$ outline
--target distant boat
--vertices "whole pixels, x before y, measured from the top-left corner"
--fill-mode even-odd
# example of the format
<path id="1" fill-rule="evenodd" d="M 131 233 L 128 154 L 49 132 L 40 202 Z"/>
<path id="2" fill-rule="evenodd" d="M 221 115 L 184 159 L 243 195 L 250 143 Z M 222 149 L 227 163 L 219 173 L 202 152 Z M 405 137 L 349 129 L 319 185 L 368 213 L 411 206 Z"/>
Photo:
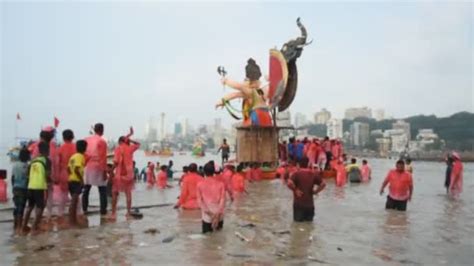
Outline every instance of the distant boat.
<path id="1" fill-rule="evenodd" d="M 145 153 L 145 156 L 150 157 L 156 156 L 169 157 L 173 156 L 175 154 L 169 149 L 164 149 L 162 150 L 157 151 L 155 150 L 147 151 L 143 152 Z"/>

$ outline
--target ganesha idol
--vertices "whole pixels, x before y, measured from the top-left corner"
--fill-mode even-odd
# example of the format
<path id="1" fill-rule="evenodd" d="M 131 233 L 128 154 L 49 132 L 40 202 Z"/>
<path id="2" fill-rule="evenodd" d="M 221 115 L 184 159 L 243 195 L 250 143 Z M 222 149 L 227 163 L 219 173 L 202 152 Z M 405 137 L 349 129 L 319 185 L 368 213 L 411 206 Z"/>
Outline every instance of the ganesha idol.
<path id="1" fill-rule="evenodd" d="M 216 107 L 225 107 L 229 114 L 236 119 L 242 119 L 242 126 L 247 127 L 273 127 L 272 112 L 274 116 L 278 108 L 279 112 L 286 110 L 291 104 L 296 94 L 297 82 L 297 76 L 296 59 L 300 57 L 304 46 L 309 45 L 306 43 L 307 35 L 307 31 L 298 18 L 296 23 L 301 31 L 301 36 L 284 44 L 281 50 L 273 49 L 270 50 L 269 73 L 267 80 L 268 84 L 263 85 L 260 80 L 262 74 L 258 65 L 253 58 L 248 59 L 247 64 L 245 68 L 246 78 L 243 82 L 238 82 L 226 77 L 226 72 L 222 66 L 218 67 L 218 72 L 222 77 L 221 81 L 223 85 L 231 88 L 236 91 L 225 95 L 216 103 Z M 235 99 L 242 99 L 242 109 L 239 110 L 232 106 L 230 102 Z M 242 118 L 241 118 L 236 113 L 242 113 Z"/>

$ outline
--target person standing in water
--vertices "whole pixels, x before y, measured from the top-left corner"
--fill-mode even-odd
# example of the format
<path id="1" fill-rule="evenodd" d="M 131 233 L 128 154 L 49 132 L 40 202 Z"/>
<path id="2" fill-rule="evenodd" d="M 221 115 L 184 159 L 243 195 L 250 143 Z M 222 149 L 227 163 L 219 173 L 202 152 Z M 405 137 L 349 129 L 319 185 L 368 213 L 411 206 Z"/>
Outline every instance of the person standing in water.
<path id="1" fill-rule="evenodd" d="M 173 208 L 194 209 L 199 209 L 199 206 L 197 198 L 197 187 L 199 183 L 203 181 L 203 177 L 198 174 L 197 171 L 198 167 L 195 163 L 191 163 L 188 168 L 188 172 L 183 178 L 181 188 L 181 193 L 178 201 Z"/>
<path id="2" fill-rule="evenodd" d="M 86 158 L 88 158 L 85 170 L 85 174 L 84 189 L 82 199 L 82 205 L 83 211 L 86 215 L 89 205 L 89 194 L 92 186 L 97 186 L 99 191 L 100 199 L 100 213 L 104 218 L 107 213 L 107 143 L 103 137 L 104 131 L 104 125 L 101 123 L 96 123 L 94 127 L 95 134 L 85 139 L 87 143 Z"/>
<path id="3" fill-rule="evenodd" d="M 295 222 L 309 222 L 313 221 L 314 215 L 314 195 L 318 195 L 326 186 L 320 175 L 319 171 L 314 171 L 308 168 L 309 158 L 303 157 L 299 164 L 301 168 L 293 174 L 288 180 L 288 186 L 293 192 L 294 199 L 293 202 L 293 218 Z"/>
<path id="4" fill-rule="evenodd" d="M 368 161 L 364 159 L 362 162 L 361 171 L 362 182 L 367 182 L 371 180 L 371 172 L 372 172 L 371 168 L 368 164 Z"/>
<path id="5" fill-rule="evenodd" d="M 451 173 L 449 189 L 449 193 L 454 199 L 459 198 L 461 191 L 462 193 L 463 183 L 463 165 L 461 161 L 460 155 L 456 152 L 453 152 L 452 155 L 453 161 L 453 165 Z"/>
<path id="6" fill-rule="evenodd" d="M 83 140 L 76 141 L 76 148 L 77 152 L 70 157 L 68 161 L 67 170 L 69 174 L 68 179 L 68 185 L 69 191 L 71 195 L 71 203 L 69 209 L 69 218 L 71 225 L 77 225 L 77 210 L 79 199 L 80 194 L 81 194 L 84 182 L 84 171 L 86 160 L 84 154 L 87 148 L 87 142 Z"/>
<path id="7" fill-rule="evenodd" d="M 230 147 L 227 143 L 227 141 L 224 137 L 223 142 L 220 146 L 217 151 L 217 153 L 221 152 L 222 163 L 221 164 L 223 165 L 228 162 L 230 151 Z"/>
<path id="8" fill-rule="evenodd" d="M 403 211 L 405 211 L 407 206 L 407 202 L 411 201 L 413 190 L 413 182 L 411 173 L 405 170 L 405 162 L 402 160 L 398 160 L 396 163 L 396 169 L 390 170 L 387 175 L 380 189 L 380 195 L 383 195 L 385 187 L 389 184 L 389 194 L 387 197 L 386 205 L 385 209 L 393 209 Z"/>
<path id="9" fill-rule="evenodd" d="M 451 155 L 448 155 L 447 160 L 446 158 L 447 169 L 446 167 L 445 181 L 444 185 L 446 189 L 446 193 L 449 194 L 449 189 L 451 180 L 451 176 L 453 165 L 454 160 L 453 159 Z"/>
<path id="10" fill-rule="evenodd" d="M 225 184 L 219 180 L 215 174 L 215 167 L 212 162 L 208 162 L 204 167 L 205 179 L 197 185 L 197 198 L 201 209 L 202 221 L 202 233 L 212 232 L 216 230 L 220 230 L 223 228 L 224 218 L 224 212 L 226 199 L 225 192 Z"/>

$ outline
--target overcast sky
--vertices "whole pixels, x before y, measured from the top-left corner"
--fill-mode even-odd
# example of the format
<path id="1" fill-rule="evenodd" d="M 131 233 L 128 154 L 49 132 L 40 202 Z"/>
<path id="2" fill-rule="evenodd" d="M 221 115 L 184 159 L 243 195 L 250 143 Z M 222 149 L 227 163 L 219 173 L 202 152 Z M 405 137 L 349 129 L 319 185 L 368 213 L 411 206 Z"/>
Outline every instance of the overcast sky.
<path id="1" fill-rule="evenodd" d="M 306 26 L 313 44 L 305 48 L 302 57 L 298 60 L 299 84 L 297 96 L 290 110 L 309 115 L 325 106 L 338 117 L 342 117 L 345 108 L 360 106 L 385 109 L 387 114 L 396 117 L 403 117 L 419 114 L 433 114 L 444 116 L 461 111 L 473 111 L 473 3 L 452 1 L 453 3 L 375 3 L 214 3 L 163 3 L 155 2 L 133 3 L 94 2 L 58 3 L 1 3 L 1 139 L 3 143 L 13 139 L 16 112 L 23 117 L 18 126 L 20 136 L 37 136 L 40 126 L 52 123 L 54 115 L 61 120 L 61 129 L 72 128 L 79 137 L 86 135 L 91 124 L 98 121 L 105 122 L 107 135 L 114 138 L 126 132 L 128 125 L 134 125 L 139 137 L 143 136 L 145 124 L 150 116 L 165 112 L 169 124 L 186 116 L 193 125 L 212 122 L 214 118 L 220 117 L 228 124 L 232 118 L 223 110 L 214 110 L 214 104 L 224 93 L 215 68 L 224 64 L 231 78 L 242 79 L 247 58 L 254 57 L 264 72 L 268 71 L 268 51 L 299 35 L 295 22 L 298 16 Z"/>

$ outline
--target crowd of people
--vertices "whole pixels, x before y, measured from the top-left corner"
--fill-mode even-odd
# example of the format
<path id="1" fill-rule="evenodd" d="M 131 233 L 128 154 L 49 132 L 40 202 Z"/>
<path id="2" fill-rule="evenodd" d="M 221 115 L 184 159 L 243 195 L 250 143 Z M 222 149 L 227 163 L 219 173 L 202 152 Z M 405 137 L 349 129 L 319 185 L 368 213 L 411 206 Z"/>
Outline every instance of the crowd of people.
<path id="1" fill-rule="evenodd" d="M 63 142 L 59 147 L 55 141 L 55 129 L 47 126 L 41 130 L 39 140 L 20 150 L 19 161 L 13 165 L 12 176 L 15 232 L 22 234 L 32 231 L 39 231 L 44 209 L 47 209 L 47 220 L 52 221 L 53 207 L 57 207 L 58 223 L 67 223 L 73 226 L 78 225 L 78 215 L 88 214 L 89 196 L 92 186 L 97 186 L 99 193 L 101 218 L 116 221 L 119 193 L 124 193 L 126 200 L 126 217 L 132 219 L 132 194 L 136 182 L 145 181 L 148 188 L 168 189 L 172 187 L 167 181 L 173 177 L 173 160 L 166 165 L 149 162 L 140 173 L 134 160 L 134 154 L 140 147 L 140 143 L 132 139 L 134 132 L 132 126 L 128 134 L 120 137 L 113 153 L 112 163 L 108 163 L 107 143 L 103 137 L 104 125 L 99 123 L 94 126 L 94 134 L 84 139 L 75 141 L 73 130 L 66 129 L 62 132 Z M 314 216 L 314 197 L 326 188 L 325 177 L 334 176 L 336 187 L 343 187 L 348 183 L 369 182 L 372 178 L 372 170 L 366 159 L 359 165 L 356 158 L 347 159 L 342 142 L 327 137 L 322 140 L 305 138 L 301 140 L 290 138 L 288 143 L 284 142 L 279 144 L 279 165 L 274 175 L 293 192 L 293 219 L 297 222 L 313 221 Z M 224 141 L 221 150 L 226 152 L 221 168 L 212 160 L 202 166 L 192 163 L 183 167 L 183 173 L 179 181 L 180 194 L 174 208 L 186 210 L 200 209 L 202 217 L 202 233 L 222 229 L 226 202 L 247 193 L 246 182 L 260 181 L 264 175 L 259 163 L 242 164 L 236 165 L 227 162 L 229 153 L 228 144 Z M 398 160 L 395 169 L 389 171 L 380 188 L 380 195 L 389 185 L 389 191 L 386 202 L 386 208 L 404 211 L 413 194 L 413 182 L 411 161 Z M 452 153 L 447 160 L 446 183 L 447 193 L 457 198 L 462 190 L 462 177 L 463 167 L 458 153 Z M 63 218 L 67 203 L 69 203 L 68 219 Z M 110 214 L 108 212 L 108 194 L 112 198 Z M 35 219 L 30 228 L 29 221 L 34 209 Z"/>

